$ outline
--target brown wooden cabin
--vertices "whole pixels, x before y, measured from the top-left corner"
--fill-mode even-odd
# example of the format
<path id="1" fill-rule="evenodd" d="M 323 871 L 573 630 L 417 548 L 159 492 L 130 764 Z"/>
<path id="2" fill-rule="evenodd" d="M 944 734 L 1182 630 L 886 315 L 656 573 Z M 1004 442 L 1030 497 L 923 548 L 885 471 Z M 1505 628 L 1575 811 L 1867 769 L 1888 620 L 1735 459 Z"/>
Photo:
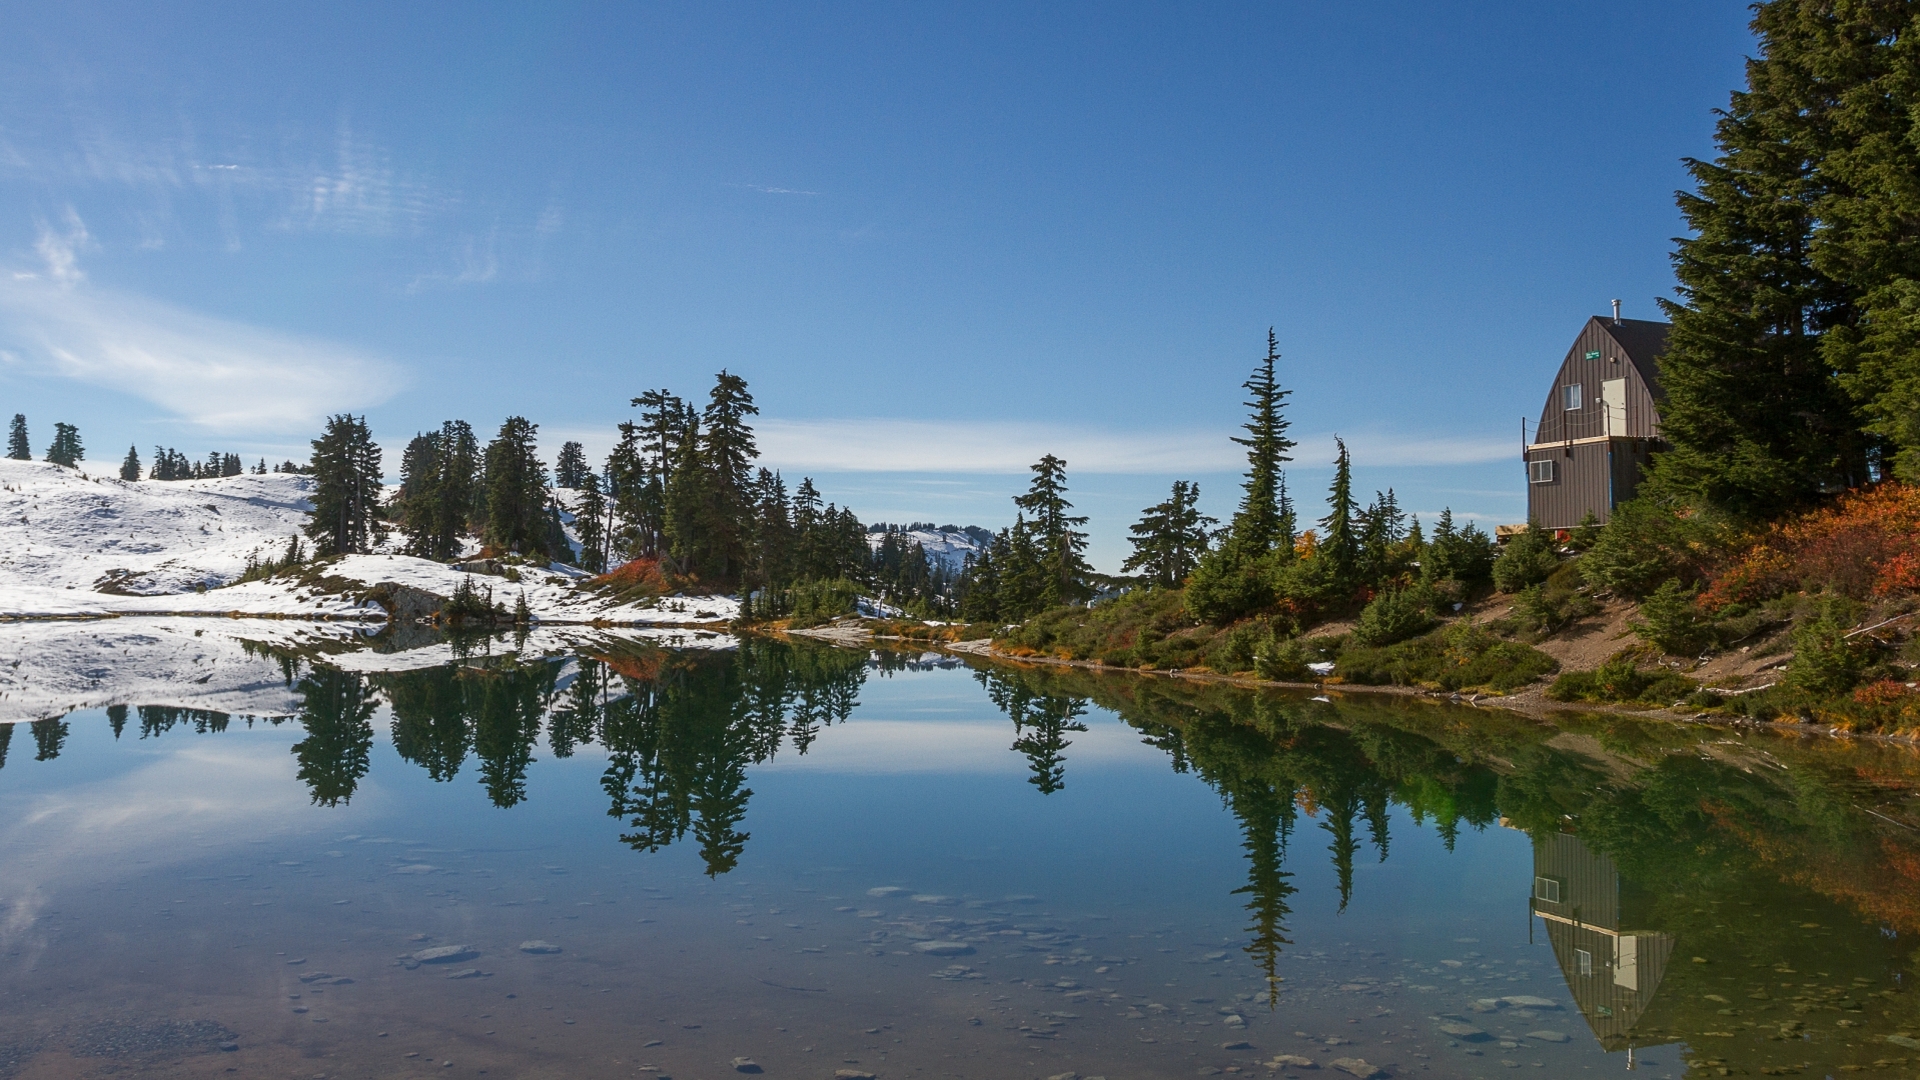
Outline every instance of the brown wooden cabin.
<path id="1" fill-rule="evenodd" d="M 1614 507 L 1632 498 L 1652 455 L 1662 447 L 1658 406 L 1663 397 L 1658 380 L 1658 358 L 1665 349 L 1670 323 L 1596 316 L 1588 320 L 1559 368 L 1535 429 L 1525 443 L 1529 519 L 1546 530 L 1565 530 L 1577 526 L 1590 512 L 1601 525 L 1609 521 Z"/>

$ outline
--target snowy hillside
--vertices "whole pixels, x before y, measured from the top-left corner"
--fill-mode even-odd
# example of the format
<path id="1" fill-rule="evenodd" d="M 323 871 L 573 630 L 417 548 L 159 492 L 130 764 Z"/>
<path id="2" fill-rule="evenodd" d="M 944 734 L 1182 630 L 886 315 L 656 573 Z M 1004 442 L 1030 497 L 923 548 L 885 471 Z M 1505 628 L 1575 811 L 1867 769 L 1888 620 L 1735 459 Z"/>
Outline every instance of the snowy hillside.
<path id="1" fill-rule="evenodd" d="M 103 585 L 125 594 L 159 595 L 221 585 L 238 578 L 250 557 L 279 554 L 304 523 L 314 480 L 294 474 L 245 475 L 196 481 L 134 482 L 86 477 L 76 471 L 47 463 L 0 459 L 0 582 L 54 589 L 94 591 Z"/>
<path id="2" fill-rule="evenodd" d="M 940 561 L 950 573 L 959 573 L 968 554 L 977 556 L 982 546 L 974 537 L 965 532 L 918 528 L 897 530 L 893 533 L 907 543 L 919 542 L 931 560 Z M 877 551 L 888 534 L 884 532 L 869 532 L 866 537 L 870 547 Z"/>
<path id="3" fill-rule="evenodd" d="M 380 619 L 385 612 L 335 585 L 331 591 L 299 586 L 291 577 L 232 585 L 250 562 L 279 556 L 304 525 L 314 480 L 295 474 L 244 475 L 205 480 L 128 482 L 89 476 L 48 463 L 0 460 L 0 618 L 180 614 Z M 623 625 L 678 625 L 729 621 L 738 615 L 738 604 L 726 597 L 673 598 L 623 605 L 572 587 L 579 571 L 527 569 L 519 584 L 491 575 L 470 575 L 441 563 L 385 552 L 351 556 L 328 564 L 326 577 L 366 588 L 392 583 L 447 598 L 467 579 L 509 608 L 523 594 L 536 618 L 559 622 L 603 621 Z"/>

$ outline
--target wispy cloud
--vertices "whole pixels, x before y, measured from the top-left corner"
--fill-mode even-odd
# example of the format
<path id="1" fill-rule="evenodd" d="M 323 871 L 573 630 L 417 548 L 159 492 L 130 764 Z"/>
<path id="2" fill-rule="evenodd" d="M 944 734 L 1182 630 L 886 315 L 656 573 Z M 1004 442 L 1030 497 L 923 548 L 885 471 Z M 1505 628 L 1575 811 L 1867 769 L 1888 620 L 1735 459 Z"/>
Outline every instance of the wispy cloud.
<path id="1" fill-rule="evenodd" d="M 85 226 L 73 215 L 64 234 L 43 231 L 40 245 L 45 271 L 0 274 L 0 328 L 11 347 L 5 355 L 7 366 L 30 373 L 68 378 L 141 397 L 191 423 L 228 432 L 310 429 L 326 413 L 376 404 L 397 392 L 402 380 L 394 365 L 336 344 L 271 331 L 182 309 L 143 297 L 88 285 L 74 253 L 85 240 Z"/>
<path id="2" fill-rule="evenodd" d="M 783 469 L 833 472 L 972 473 L 1025 473 L 1033 462 L 1049 452 L 1064 459 L 1077 472 L 1158 475 L 1237 472 L 1245 468 L 1244 450 L 1221 431 L 1120 431 L 1039 423 L 918 421 L 893 419 L 768 420 L 756 427 L 765 462 Z M 1495 461 L 1514 453 L 1508 442 L 1485 438 L 1362 432 L 1344 437 L 1357 465 L 1374 466 L 1464 465 Z M 1305 437 L 1293 453 L 1296 467 L 1318 468 L 1331 461 L 1336 451 L 1332 434 Z"/>
<path id="3" fill-rule="evenodd" d="M 731 184 L 731 186 L 762 193 L 781 195 L 817 196 L 823 193 L 817 191 L 787 188 L 783 187 L 748 184 Z"/>

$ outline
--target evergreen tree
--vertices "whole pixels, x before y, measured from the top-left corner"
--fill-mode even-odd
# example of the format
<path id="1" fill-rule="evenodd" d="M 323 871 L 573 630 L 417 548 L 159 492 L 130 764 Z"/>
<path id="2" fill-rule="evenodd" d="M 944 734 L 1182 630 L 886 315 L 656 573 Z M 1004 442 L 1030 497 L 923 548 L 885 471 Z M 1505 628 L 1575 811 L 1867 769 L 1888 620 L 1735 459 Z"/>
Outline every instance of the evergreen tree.
<path id="1" fill-rule="evenodd" d="M 487 445 L 485 456 L 486 484 L 486 543 L 497 551 L 559 558 L 567 553 L 549 551 L 547 470 L 538 456 L 535 442 L 538 426 L 517 415 L 504 421 L 495 439 Z"/>
<path id="2" fill-rule="evenodd" d="M 1131 528 L 1134 553 L 1123 566 L 1123 572 L 1143 570 L 1152 584 L 1167 588 L 1177 588 L 1195 568 L 1208 546 L 1209 526 L 1217 524 L 1217 520 L 1202 514 L 1197 510 L 1198 486 L 1187 481 L 1174 481 L 1169 499 L 1146 510 L 1141 520 Z"/>
<path id="3" fill-rule="evenodd" d="M 16 413 L 13 417 L 9 427 L 8 447 L 7 458 L 15 460 L 32 460 L 25 415 Z"/>
<path id="4" fill-rule="evenodd" d="M 261 457 L 253 471 L 253 475 L 267 475 L 268 469 L 265 460 Z"/>
<path id="5" fill-rule="evenodd" d="M 1715 126 L 1716 159 L 1686 162 L 1696 189 L 1678 196 L 1692 235 L 1679 241 L 1673 258 L 1681 301 L 1661 301 L 1674 323 L 1661 367 L 1661 430 L 1670 447 L 1654 463 L 1655 485 L 1685 500 L 1745 516 L 1768 517 L 1811 503 L 1824 492 L 1865 482 L 1878 448 L 1862 432 L 1823 342 L 1829 331 L 1858 325 L 1860 290 L 1822 270 L 1818 254 L 1838 204 L 1852 203 L 1844 178 L 1827 172 L 1828 157 L 1839 141 L 1897 141 L 1911 159 L 1906 133 L 1915 83 L 1911 72 L 1876 81 L 1877 58 L 1911 66 L 1908 3 L 1834 5 L 1824 0 L 1772 0 L 1754 7 L 1761 54 L 1747 65 L 1747 90 L 1736 92 Z M 1895 235 L 1871 236 L 1872 228 L 1852 234 L 1861 243 L 1835 253 L 1831 261 L 1842 265 Z M 1868 115 L 1885 112 L 1900 119 L 1893 140 L 1876 140 Z M 1881 161 L 1871 167 L 1875 189 L 1911 188 Z M 1920 252 L 1902 225 L 1900 243 L 1880 250 Z M 1861 345 L 1857 331 L 1848 328 L 1836 344 Z M 1867 362 L 1868 348 L 1843 360 L 1857 367 Z"/>
<path id="6" fill-rule="evenodd" d="M 481 455 L 476 435 L 465 421 L 444 421 L 437 438 L 438 477 L 432 486 L 430 543 L 424 553 L 427 557 L 444 560 L 460 555 L 463 538 L 470 533 L 476 507 L 484 504 L 486 493 L 481 482 Z"/>
<path id="7" fill-rule="evenodd" d="M 691 426 L 677 448 L 678 457 L 667 475 L 664 521 L 666 555 L 678 573 L 707 577 L 717 571 L 716 560 L 710 557 L 710 535 L 706 527 L 711 516 L 713 499 L 709 486 L 709 472 L 704 465 L 700 434 L 698 414 L 688 417 Z"/>
<path id="8" fill-rule="evenodd" d="M 746 417 L 759 414 L 744 380 L 723 370 L 718 374 L 702 417 L 706 430 L 703 463 L 713 473 L 709 481 L 708 552 L 716 579 L 733 583 L 747 567 L 754 514 L 758 501 L 752 462 L 760 454 Z"/>
<path id="9" fill-rule="evenodd" d="M 761 468 L 757 475 L 754 532 L 754 583 L 766 587 L 781 587 L 792 580 L 795 550 L 794 530 L 788 509 L 788 495 L 780 473 Z"/>
<path id="10" fill-rule="evenodd" d="M 1334 476 L 1330 486 L 1328 515 L 1319 522 L 1325 532 L 1316 549 L 1317 556 L 1326 559 L 1335 581 L 1342 588 L 1354 586 L 1361 552 L 1360 538 L 1354 526 L 1358 508 L 1353 498 L 1350 455 L 1342 440 L 1336 437 L 1337 453 Z"/>
<path id="11" fill-rule="evenodd" d="M 1250 395 L 1246 437 L 1233 440 L 1246 448 L 1249 466 L 1239 507 L 1218 546 L 1203 555 L 1187 583 L 1187 608 L 1199 618 L 1223 623 L 1269 605 L 1274 601 L 1273 570 L 1294 559 L 1295 514 L 1286 490 L 1282 467 L 1295 443 L 1285 435 L 1290 425 L 1282 411 L 1290 392 L 1280 388 L 1277 378 L 1277 337 L 1270 327 L 1267 354 L 1244 385 Z"/>
<path id="12" fill-rule="evenodd" d="M 1041 608 L 1084 600 L 1091 594 L 1086 578 L 1093 572 L 1083 557 L 1088 535 L 1078 529 L 1089 519 L 1067 514 L 1073 505 L 1066 501 L 1065 462 L 1049 453 L 1032 467 L 1033 474 L 1027 494 L 1014 498 L 1015 505 L 1025 514 L 1029 514 L 1039 562 L 1040 581 L 1038 597 Z"/>
<path id="13" fill-rule="evenodd" d="M 589 470 L 579 484 L 580 495 L 575 511 L 575 530 L 580 542 L 581 551 L 579 564 L 582 569 L 595 573 L 604 573 L 607 569 L 607 521 L 608 503 L 602 494 L 600 478 Z"/>
<path id="14" fill-rule="evenodd" d="M 47 452 L 45 461 L 74 469 L 84 457 L 84 450 L 75 425 L 56 422 L 55 427 L 55 434 Z"/>
<path id="15" fill-rule="evenodd" d="M 559 452 L 554 473 L 554 482 L 557 487 L 569 489 L 578 489 L 582 487 L 590 470 L 582 444 L 576 441 L 566 441 Z"/>
<path id="16" fill-rule="evenodd" d="M 407 538 L 405 550 L 408 554 L 432 558 L 436 552 L 434 507 L 441 470 L 439 433 L 420 433 L 412 438 L 403 452 L 400 474 L 400 487 L 393 500 L 393 506 Z"/>
<path id="17" fill-rule="evenodd" d="M 1290 391 L 1280 389 L 1275 369 L 1279 357 L 1276 333 L 1270 328 L 1267 355 L 1244 385 L 1252 399 L 1243 403 L 1250 411 L 1245 438 L 1235 437 L 1232 441 L 1247 448 L 1249 467 L 1242 500 L 1230 525 L 1227 543 L 1242 557 L 1258 557 L 1273 550 L 1282 533 L 1282 464 L 1291 460 L 1288 452 L 1297 444 L 1285 436 L 1290 424 L 1281 413 Z"/>
<path id="18" fill-rule="evenodd" d="M 323 435 L 311 443 L 313 451 L 309 466 L 317 481 L 305 533 L 313 540 L 317 555 L 334 555 L 369 551 L 382 488 L 381 450 L 373 441 L 365 420 L 345 413 L 330 417 Z"/>
<path id="19" fill-rule="evenodd" d="M 131 482 L 141 480 L 142 466 L 136 447 L 130 446 L 128 453 L 123 461 L 120 471 L 120 479 Z"/>

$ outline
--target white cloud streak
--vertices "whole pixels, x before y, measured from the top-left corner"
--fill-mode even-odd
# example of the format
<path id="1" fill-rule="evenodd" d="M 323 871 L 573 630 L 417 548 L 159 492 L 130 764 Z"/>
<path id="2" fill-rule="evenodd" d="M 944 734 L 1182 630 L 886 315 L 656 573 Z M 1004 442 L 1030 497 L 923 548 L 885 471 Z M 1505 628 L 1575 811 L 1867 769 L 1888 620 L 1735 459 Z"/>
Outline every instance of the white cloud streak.
<path id="1" fill-rule="evenodd" d="M 74 252 L 87 235 L 76 215 L 64 237 L 43 229 L 40 246 L 47 272 L 0 275 L 0 331 L 9 339 L 8 366 L 31 373 L 72 379 L 141 397 L 194 424 L 227 432 L 303 430 L 313 427 L 327 413 L 379 404 L 399 389 L 402 380 L 393 365 L 339 345 L 283 334 L 186 310 L 138 296 L 87 285 Z"/>
<path id="2" fill-rule="evenodd" d="M 1246 467 L 1244 452 L 1225 432 L 1197 431 L 1120 432 L 1087 427 L 1031 423 L 922 421 L 879 419 L 765 420 L 756 427 L 765 465 L 789 471 L 917 473 L 1026 473 L 1033 462 L 1049 452 L 1064 459 L 1072 472 L 1159 475 L 1239 472 Z M 1516 453 L 1509 440 L 1396 433 L 1359 433 L 1345 438 L 1357 466 L 1467 465 L 1497 461 Z M 1333 435 L 1307 436 L 1293 453 L 1295 467 L 1316 468 L 1331 464 L 1335 451 Z"/>

